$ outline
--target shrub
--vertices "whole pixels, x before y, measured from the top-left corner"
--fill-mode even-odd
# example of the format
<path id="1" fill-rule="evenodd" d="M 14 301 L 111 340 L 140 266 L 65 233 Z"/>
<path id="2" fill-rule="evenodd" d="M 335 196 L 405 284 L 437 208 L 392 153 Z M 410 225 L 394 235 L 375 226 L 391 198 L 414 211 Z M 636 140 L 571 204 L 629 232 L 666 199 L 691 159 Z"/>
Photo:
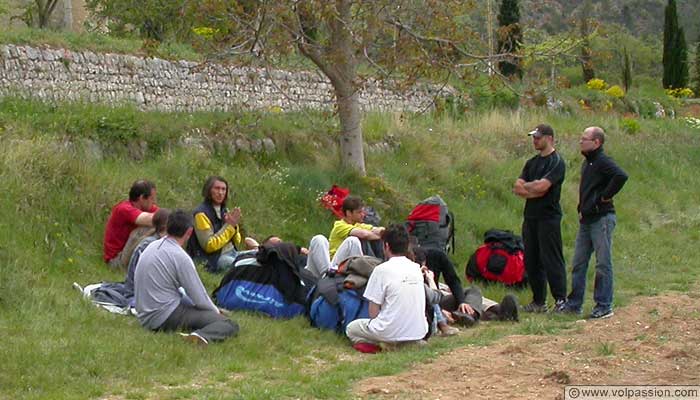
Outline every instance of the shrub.
<path id="1" fill-rule="evenodd" d="M 692 128 L 700 130 L 700 118 L 688 117 L 686 117 L 685 120 L 686 123 Z"/>
<path id="2" fill-rule="evenodd" d="M 607 88 L 607 83 L 603 80 L 598 78 L 594 78 L 594 79 L 589 80 L 586 85 L 589 89 L 593 90 L 597 90 L 601 91 Z"/>
<path id="3" fill-rule="evenodd" d="M 617 85 L 613 85 L 605 91 L 606 94 L 612 97 L 620 99 L 624 97 L 625 96 L 625 92 L 624 91 L 621 87 Z"/>
<path id="4" fill-rule="evenodd" d="M 506 108 L 515 109 L 519 104 L 519 97 L 509 89 L 504 87 L 496 87 L 492 88 L 488 87 L 477 87 L 472 90 L 470 94 L 476 108 L 480 110 L 500 108 Z"/>
<path id="5" fill-rule="evenodd" d="M 672 97 L 679 98 L 687 98 L 694 97 L 694 93 L 692 89 L 688 88 L 676 88 L 674 89 L 667 89 L 666 92 L 667 95 Z"/>
<path id="6" fill-rule="evenodd" d="M 639 123 L 636 119 L 630 118 L 623 118 L 620 122 L 620 126 L 622 130 L 628 134 L 633 135 L 637 133 L 641 130 L 641 127 Z"/>
<path id="7" fill-rule="evenodd" d="M 636 113 L 645 118 L 652 118 L 656 116 L 657 108 L 653 100 L 646 98 L 640 98 L 635 101 L 636 109 Z"/>

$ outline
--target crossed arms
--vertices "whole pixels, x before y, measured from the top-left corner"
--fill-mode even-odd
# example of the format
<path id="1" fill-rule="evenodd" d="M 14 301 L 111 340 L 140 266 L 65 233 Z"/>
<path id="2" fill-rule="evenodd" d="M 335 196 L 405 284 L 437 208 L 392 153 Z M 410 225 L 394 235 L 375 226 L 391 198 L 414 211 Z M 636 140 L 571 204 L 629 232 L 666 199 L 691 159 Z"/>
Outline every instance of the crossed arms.
<path id="1" fill-rule="evenodd" d="M 544 178 L 529 182 L 527 182 L 521 178 L 518 178 L 515 182 L 513 188 L 513 193 L 520 197 L 527 199 L 537 198 L 544 196 L 552 185 L 552 182 L 545 178 Z"/>

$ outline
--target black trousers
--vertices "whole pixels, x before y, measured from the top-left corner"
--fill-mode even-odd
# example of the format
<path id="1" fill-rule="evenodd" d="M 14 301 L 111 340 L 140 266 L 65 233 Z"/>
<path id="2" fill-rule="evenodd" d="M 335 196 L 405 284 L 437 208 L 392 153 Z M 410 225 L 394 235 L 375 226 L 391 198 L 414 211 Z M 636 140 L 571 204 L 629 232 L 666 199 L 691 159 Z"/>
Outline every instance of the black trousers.
<path id="1" fill-rule="evenodd" d="M 561 217 L 545 219 L 524 219 L 522 227 L 522 234 L 524 245 L 524 260 L 529 283 L 533 294 L 533 302 L 539 304 L 546 304 L 547 282 L 554 300 L 566 300 L 566 273 L 562 247 L 561 230 Z"/>

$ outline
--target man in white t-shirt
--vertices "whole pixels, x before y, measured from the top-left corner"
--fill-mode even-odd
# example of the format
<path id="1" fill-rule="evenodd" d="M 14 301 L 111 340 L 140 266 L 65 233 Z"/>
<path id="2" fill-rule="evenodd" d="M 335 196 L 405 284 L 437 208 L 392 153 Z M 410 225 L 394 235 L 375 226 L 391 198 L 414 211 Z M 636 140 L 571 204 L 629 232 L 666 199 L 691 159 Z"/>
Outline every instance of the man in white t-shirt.
<path id="1" fill-rule="evenodd" d="M 425 315 L 425 296 L 424 281 L 420 266 L 406 258 L 409 242 L 408 233 L 403 225 L 392 225 L 386 229 L 382 237 L 384 241 L 384 252 L 388 260 L 375 268 L 370 277 L 363 296 L 369 301 L 369 319 L 358 319 L 347 325 L 346 334 L 353 344 L 362 343 L 393 343 L 418 341 L 424 338 L 428 331 L 428 325 Z"/>

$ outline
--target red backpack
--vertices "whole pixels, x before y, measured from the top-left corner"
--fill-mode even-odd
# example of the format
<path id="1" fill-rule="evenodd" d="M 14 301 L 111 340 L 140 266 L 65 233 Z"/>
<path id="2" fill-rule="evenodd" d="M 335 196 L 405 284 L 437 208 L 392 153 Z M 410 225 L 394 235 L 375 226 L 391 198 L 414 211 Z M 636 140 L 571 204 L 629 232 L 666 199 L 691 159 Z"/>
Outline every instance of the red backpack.
<path id="1" fill-rule="evenodd" d="M 485 233 L 484 244 L 479 247 L 470 258 L 467 264 L 465 272 L 467 278 L 470 282 L 476 280 L 484 282 L 499 282 L 508 286 L 517 285 L 522 285 L 526 283 L 526 274 L 524 262 L 524 246 L 521 238 L 511 232 L 492 229 Z"/>
<path id="2" fill-rule="evenodd" d="M 426 248 L 435 248 L 443 251 L 447 253 L 451 250 L 454 255 L 455 248 L 455 229 L 454 214 L 450 212 L 445 202 L 439 195 L 435 195 L 424 200 L 417 204 L 407 218 L 406 227 L 410 235 L 416 237 L 421 247 Z"/>
<path id="3" fill-rule="evenodd" d="M 340 187 L 334 184 L 329 191 L 322 196 L 319 200 L 323 207 L 329 210 L 338 218 L 343 218 L 342 205 L 344 200 L 349 194 L 351 190 L 344 188 Z"/>

